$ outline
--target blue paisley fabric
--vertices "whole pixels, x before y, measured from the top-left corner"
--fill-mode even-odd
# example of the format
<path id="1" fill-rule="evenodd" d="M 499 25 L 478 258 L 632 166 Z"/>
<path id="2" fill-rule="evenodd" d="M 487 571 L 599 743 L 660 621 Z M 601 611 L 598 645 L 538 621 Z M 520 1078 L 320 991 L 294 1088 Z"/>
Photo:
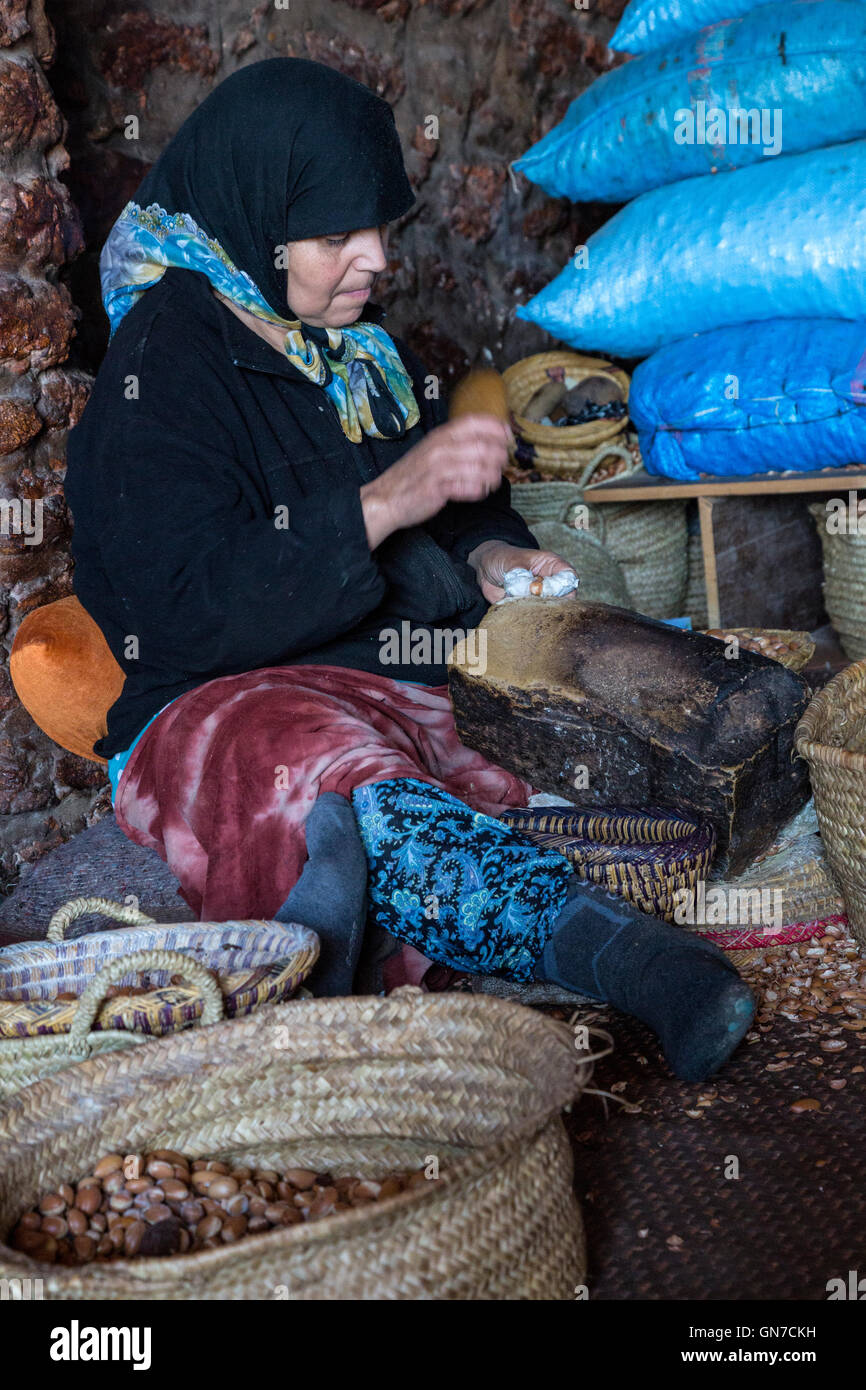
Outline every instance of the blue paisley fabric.
<path id="1" fill-rule="evenodd" d="M 370 910 L 384 930 L 416 947 L 432 960 L 462 970 L 526 981 L 533 979 L 533 968 L 551 935 L 574 873 L 559 851 L 542 851 L 527 837 L 427 783 L 409 778 L 398 778 L 355 789 L 351 798 L 369 863 L 368 889 Z"/>
<path id="2" fill-rule="evenodd" d="M 203 272 L 215 289 L 259 319 L 286 327 L 285 351 L 288 360 L 310 380 L 321 386 L 336 407 L 344 433 L 352 442 L 359 443 L 363 434 L 379 437 L 397 437 L 412 427 L 420 418 L 412 382 L 392 339 L 382 327 L 369 321 L 322 331 L 328 342 L 320 347 L 313 337 L 303 333 L 301 321 L 286 319 L 275 313 L 249 275 L 236 267 L 218 241 L 210 237 L 188 214 L 169 214 L 155 202 L 144 208 L 130 200 L 116 221 L 100 254 L 101 293 L 113 336 L 120 322 L 145 291 L 156 284 L 170 265 Z"/>

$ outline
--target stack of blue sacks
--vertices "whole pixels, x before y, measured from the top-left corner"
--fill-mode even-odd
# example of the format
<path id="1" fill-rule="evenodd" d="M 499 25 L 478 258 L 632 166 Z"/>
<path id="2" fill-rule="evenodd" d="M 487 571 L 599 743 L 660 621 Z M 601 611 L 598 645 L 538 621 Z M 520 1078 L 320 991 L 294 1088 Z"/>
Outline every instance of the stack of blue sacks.
<path id="1" fill-rule="evenodd" d="M 553 197 L 625 204 L 518 314 L 574 347 L 642 360 L 632 376 L 629 406 L 648 471 L 678 479 L 826 468 L 866 460 L 866 0 L 798 0 L 759 6 L 744 0 L 631 0 L 610 45 L 638 56 L 600 78 L 572 103 L 562 121 L 513 165 Z"/>

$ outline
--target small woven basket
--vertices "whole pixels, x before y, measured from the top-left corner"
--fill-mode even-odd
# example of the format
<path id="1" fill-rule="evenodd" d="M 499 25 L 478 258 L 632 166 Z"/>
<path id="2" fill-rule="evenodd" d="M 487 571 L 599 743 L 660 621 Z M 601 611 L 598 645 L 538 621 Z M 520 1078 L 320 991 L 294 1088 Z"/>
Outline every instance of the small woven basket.
<path id="1" fill-rule="evenodd" d="M 866 534 L 828 531 L 825 503 L 814 503 L 808 507 L 815 521 L 822 546 L 824 577 L 823 589 L 825 606 L 832 624 L 839 635 L 841 645 L 846 655 L 855 662 L 866 656 Z"/>
<path id="2" fill-rule="evenodd" d="M 835 676 L 812 700 L 794 732 L 796 753 L 807 762 L 821 834 L 827 857 L 841 887 L 852 932 L 861 944 L 866 946 L 866 764 L 866 661 L 858 661 Z"/>
<path id="3" fill-rule="evenodd" d="M 46 1299 L 205 1299 L 382 1300 L 573 1299 L 586 1274 L 581 1213 L 572 1190 L 572 1154 L 559 1112 L 587 1086 L 593 1065 L 570 1028 L 517 1005 L 481 996 L 425 994 L 409 986 L 388 996 L 323 999 L 279 1005 L 248 1018 L 165 1038 L 145 1048 L 99 1057 L 23 1091 L 0 1117 L 0 1242 L 42 1194 L 86 1173 L 104 1153 L 172 1148 L 186 1155 L 272 1168 L 298 1167 L 373 1178 L 438 1161 L 440 1180 L 308 1225 L 285 1226 L 226 1246 L 173 1257 L 110 1261 L 69 1268 L 41 1263 L 0 1243 L 0 1278 L 42 1278 Z"/>
<path id="4" fill-rule="evenodd" d="M 0 1103 L 22 1087 L 74 1065 L 89 1056 L 132 1047 L 159 1035 L 199 1024 L 206 1025 L 290 997 L 311 971 L 319 955 L 317 935 L 302 926 L 255 920 L 220 923 L 161 924 L 132 907 L 103 898 L 85 897 L 67 901 L 52 917 L 45 940 L 15 944 L 0 952 Z M 128 928 L 64 940 L 64 932 L 77 918 L 97 913 L 124 922 Z M 165 978 L 165 986 L 149 988 L 149 993 L 106 1002 L 106 992 L 143 974 Z M 62 1004 L 56 997 L 61 990 L 78 997 Z M 171 976 L 180 976 L 192 989 L 171 985 Z"/>
<path id="5" fill-rule="evenodd" d="M 590 421 L 580 425 L 559 427 L 529 420 L 522 413 L 534 394 L 544 385 L 556 380 L 576 383 L 589 377 L 603 376 L 617 385 L 626 404 L 628 399 L 629 376 L 606 360 L 566 351 L 550 351 L 520 360 L 505 370 L 503 376 L 516 443 L 511 455 L 516 463 L 567 476 L 572 481 L 585 482 L 608 452 L 601 447 L 612 443 L 628 426 L 628 417 L 626 413 L 619 419 Z M 623 472 L 635 471 L 639 466 L 630 455 L 623 453 Z"/>
<path id="6" fill-rule="evenodd" d="M 709 625 L 708 599 L 703 559 L 701 536 L 699 530 L 687 534 L 687 575 L 685 595 L 683 599 L 682 612 L 691 618 L 693 630 L 703 630 Z"/>
<path id="7" fill-rule="evenodd" d="M 575 812 L 521 808 L 505 812 L 500 819 L 544 846 L 557 849 L 569 860 L 579 877 L 624 897 L 645 913 L 673 921 L 681 892 L 695 889 L 697 882 L 708 875 L 715 848 L 715 832 L 710 824 L 701 825 L 668 814 L 624 811 Z"/>

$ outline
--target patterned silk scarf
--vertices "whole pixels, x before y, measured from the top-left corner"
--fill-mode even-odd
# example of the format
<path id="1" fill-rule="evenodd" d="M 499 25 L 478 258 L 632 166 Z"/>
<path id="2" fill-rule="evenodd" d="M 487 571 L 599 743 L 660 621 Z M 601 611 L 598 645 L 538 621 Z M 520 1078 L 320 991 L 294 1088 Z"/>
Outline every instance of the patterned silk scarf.
<path id="1" fill-rule="evenodd" d="M 379 325 L 361 322 L 342 328 L 326 328 L 327 346 L 304 334 L 302 321 L 283 318 L 272 309 L 248 274 L 237 269 L 218 241 L 208 236 L 188 214 L 169 214 L 155 202 L 143 208 L 130 200 L 112 228 L 100 258 L 102 296 L 113 336 L 120 322 L 145 291 L 155 285 L 170 265 L 203 272 L 215 289 L 260 319 L 286 327 L 285 350 L 288 360 L 311 381 L 321 386 L 336 407 L 344 434 L 354 443 L 361 443 L 362 434 L 383 438 L 400 437 L 420 419 L 412 381 L 389 334 Z"/>

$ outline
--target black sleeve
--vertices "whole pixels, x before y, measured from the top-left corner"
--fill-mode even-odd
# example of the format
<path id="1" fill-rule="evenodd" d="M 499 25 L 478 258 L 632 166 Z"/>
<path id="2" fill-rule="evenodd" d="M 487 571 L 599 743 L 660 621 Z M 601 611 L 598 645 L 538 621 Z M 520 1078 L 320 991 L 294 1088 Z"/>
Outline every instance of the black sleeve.
<path id="1" fill-rule="evenodd" d="M 358 487 L 352 483 L 292 503 L 286 527 L 256 513 L 233 460 L 212 424 L 210 435 L 171 414 L 166 418 L 136 411 L 123 430 L 122 449 L 90 473 L 84 431 L 69 498 L 84 557 L 95 541 L 102 571 L 114 594 L 105 601 L 120 629 L 113 630 L 118 646 L 130 636 L 138 637 L 138 658 L 150 665 L 193 675 L 266 666 L 313 649 L 352 629 L 382 601 L 386 581 L 370 555 Z"/>
<path id="2" fill-rule="evenodd" d="M 537 541 L 519 514 L 510 505 L 511 490 L 508 480 L 504 478 L 500 487 L 482 502 L 450 502 L 434 517 L 425 524 L 425 529 L 454 559 L 464 561 L 476 546 L 487 540 L 503 541 L 521 548 L 539 549 Z M 401 339 L 395 339 L 402 359 L 410 372 L 425 432 L 446 422 L 448 418 L 448 397 L 440 391 L 433 399 L 428 400 L 425 393 L 426 383 L 435 382 L 435 378 Z"/>

